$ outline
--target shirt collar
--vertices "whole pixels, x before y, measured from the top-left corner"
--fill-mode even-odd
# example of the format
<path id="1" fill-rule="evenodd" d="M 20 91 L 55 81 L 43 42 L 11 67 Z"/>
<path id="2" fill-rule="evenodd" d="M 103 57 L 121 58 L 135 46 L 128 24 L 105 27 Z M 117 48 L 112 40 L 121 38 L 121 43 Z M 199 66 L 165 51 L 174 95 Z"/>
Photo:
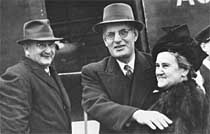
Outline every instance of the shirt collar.
<path id="1" fill-rule="evenodd" d="M 133 55 L 131 59 L 126 65 L 125 63 L 118 60 L 117 61 L 118 65 L 119 63 L 120 68 L 122 71 L 125 76 L 126 74 L 126 70 L 124 70 L 124 66 L 127 65 L 129 65 L 131 68 L 132 74 L 134 71 L 135 57 L 135 53 L 134 56 Z"/>
<path id="2" fill-rule="evenodd" d="M 44 69 L 46 73 L 50 76 L 50 71 L 49 67 L 47 67 Z"/>
<path id="3" fill-rule="evenodd" d="M 210 57 L 206 57 L 203 61 L 203 63 L 210 71 L 210 61 L 207 59 Z"/>

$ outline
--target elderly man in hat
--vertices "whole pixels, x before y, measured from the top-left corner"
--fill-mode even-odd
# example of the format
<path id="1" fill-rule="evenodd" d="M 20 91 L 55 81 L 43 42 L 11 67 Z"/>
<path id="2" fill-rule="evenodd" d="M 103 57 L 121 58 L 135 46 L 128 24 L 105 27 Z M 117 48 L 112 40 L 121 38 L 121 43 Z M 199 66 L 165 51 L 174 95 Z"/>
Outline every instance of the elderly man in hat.
<path id="1" fill-rule="evenodd" d="M 164 115 L 156 111 L 147 111 L 147 109 L 153 102 L 153 92 L 156 88 L 155 70 L 151 56 L 145 53 L 135 50 L 135 43 L 140 33 L 139 33 L 143 28 L 143 24 L 140 22 L 135 20 L 133 14 L 132 9 L 128 4 L 120 3 L 115 3 L 109 5 L 104 8 L 103 21 L 93 26 L 93 29 L 97 32 L 102 33 L 104 42 L 109 51 L 111 56 L 105 58 L 101 61 L 84 66 L 82 70 L 82 83 L 83 87 L 82 104 L 84 110 L 88 113 L 89 117 L 99 121 L 101 125 L 100 130 L 101 134 L 139 134 L 144 131 L 146 131 L 149 127 L 153 129 L 163 129 L 168 127 L 168 125 L 172 123 L 171 120 Z"/>
<path id="2" fill-rule="evenodd" d="M 55 55 L 56 50 L 58 47 L 55 43 L 55 41 L 59 41 L 63 39 L 54 37 L 52 29 L 49 24 L 49 20 L 45 19 L 38 19 L 36 20 L 32 20 L 25 23 L 23 29 L 24 33 L 23 39 L 16 42 L 23 47 L 25 55 L 21 61 L 17 64 L 13 66 L 8 68 L 5 73 L 2 74 L 0 78 L 0 98 L 1 130 L 2 134 L 47 134 L 53 133 L 60 134 L 71 134 L 70 102 L 69 99 L 60 79 L 57 74 L 53 66 L 51 65 Z"/>

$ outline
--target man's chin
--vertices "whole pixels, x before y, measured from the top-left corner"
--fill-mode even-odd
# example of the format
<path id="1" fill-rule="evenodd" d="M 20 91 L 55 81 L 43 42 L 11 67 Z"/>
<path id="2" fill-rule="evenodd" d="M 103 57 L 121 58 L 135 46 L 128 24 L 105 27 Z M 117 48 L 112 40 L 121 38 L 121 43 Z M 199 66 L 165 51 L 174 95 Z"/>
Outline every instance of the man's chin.
<path id="1" fill-rule="evenodd" d="M 50 61 L 46 61 L 48 62 L 41 62 L 39 63 L 43 66 L 51 66 L 49 65 L 53 62 Z"/>
<path id="2" fill-rule="evenodd" d="M 112 57 L 115 57 L 117 59 L 126 59 L 130 56 L 127 54 L 116 54 Z"/>

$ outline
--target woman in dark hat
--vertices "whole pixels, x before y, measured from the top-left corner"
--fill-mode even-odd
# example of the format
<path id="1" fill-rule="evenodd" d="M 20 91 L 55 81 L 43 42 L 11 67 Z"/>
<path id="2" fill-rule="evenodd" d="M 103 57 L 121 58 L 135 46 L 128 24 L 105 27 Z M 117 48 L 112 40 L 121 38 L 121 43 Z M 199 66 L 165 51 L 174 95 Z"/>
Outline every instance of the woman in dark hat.
<path id="1" fill-rule="evenodd" d="M 158 84 L 160 97 L 156 103 L 152 105 L 150 109 L 158 111 L 164 114 L 169 117 L 173 121 L 172 125 L 168 128 L 164 130 L 155 130 L 150 133 L 179 134 L 191 134 L 193 133 L 198 134 L 202 134 L 204 131 L 205 121 L 205 117 L 207 106 L 206 98 L 204 93 L 202 89 L 198 86 L 194 80 L 194 78 L 196 75 L 195 71 L 199 68 L 200 62 L 196 55 L 195 45 L 193 40 L 190 36 L 189 31 L 187 25 L 183 25 L 170 29 L 166 35 L 159 39 L 157 43 L 154 47 L 152 53 L 154 60 L 156 63 L 156 76 Z"/>

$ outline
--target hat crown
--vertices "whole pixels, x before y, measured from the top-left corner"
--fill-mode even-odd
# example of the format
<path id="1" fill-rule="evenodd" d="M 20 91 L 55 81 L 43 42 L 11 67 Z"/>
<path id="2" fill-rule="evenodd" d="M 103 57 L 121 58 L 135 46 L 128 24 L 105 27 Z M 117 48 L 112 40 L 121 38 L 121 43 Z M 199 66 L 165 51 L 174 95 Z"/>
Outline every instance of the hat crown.
<path id="1" fill-rule="evenodd" d="M 54 37 L 54 35 L 49 23 L 49 20 L 48 19 L 45 19 L 41 20 L 33 20 L 25 23 L 23 29 L 24 34 L 23 32 L 23 34 L 25 39 L 29 38 L 30 39 L 50 37 Z"/>
<path id="2" fill-rule="evenodd" d="M 192 39 L 190 35 L 190 32 L 187 25 L 185 24 L 181 25 L 177 25 L 169 27 L 165 27 L 161 28 L 167 33 L 164 36 L 159 39 L 158 43 L 167 43 L 171 42 L 176 43 L 180 43 L 192 41 Z"/>
<path id="3" fill-rule="evenodd" d="M 134 14 L 130 5 L 123 3 L 115 3 L 108 5 L 104 8 L 103 15 L 103 21 L 98 23 L 93 26 L 93 31 L 97 32 L 101 32 L 103 28 L 106 24 L 117 23 L 124 23 L 126 22 L 130 24 L 140 31 L 142 30 L 144 26 L 142 22 L 140 21 L 135 20 L 134 15 Z"/>
<path id="4" fill-rule="evenodd" d="M 113 3 L 115 4 L 111 4 L 105 7 L 104 10 L 103 17 L 103 21 L 119 20 L 127 19 L 131 20 L 135 20 L 134 17 L 132 9 L 128 4 L 120 3 Z"/>
<path id="5" fill-rule="evenodd" d="M 50 25 L 50 23 L 48 19 L 36 19 L 34 20 L 29 21 L 25 23 L 24 22 L 23 31 L 23 39 L 17 41 L 17 43 L 22 44 L 26 41 L 34 40 L 37 41 L 58 41 L 64 39 L 62 38 L 58 38 L 54 36 L 53 31 Z"/>
<path id="6" fill-rule="evenodd" d="M 195 70 L 198 70 L 202 61 L 203 60 L 199 59 L 200 51 L 193 39 L 190 35 L 190 32 L 187 25 L 179 25 L 181 26 L 173 27 L 171 28 L 173 29 L 167 30 L 168 32 L 158 40 L 153 49 L 152 52 L 153 59 L 156 60 L 158 53 L 166 51 L 169 51 L 176 52 L 185 57 L 192 65 Z"/>

